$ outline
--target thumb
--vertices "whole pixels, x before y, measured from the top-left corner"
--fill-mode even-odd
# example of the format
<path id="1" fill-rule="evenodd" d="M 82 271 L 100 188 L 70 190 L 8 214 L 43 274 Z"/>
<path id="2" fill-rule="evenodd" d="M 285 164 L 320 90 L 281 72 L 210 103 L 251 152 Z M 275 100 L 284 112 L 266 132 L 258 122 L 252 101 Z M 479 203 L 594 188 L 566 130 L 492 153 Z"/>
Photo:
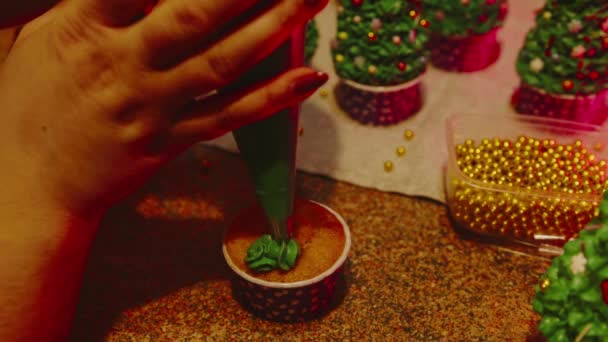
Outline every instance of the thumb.
<path id="1" fill-rule="evenodd" d="M 26 37 L 39 29 L 49 22 L 53 17 L 53 16 L 57 15 L 57 11 L 63 7 L 67 1 L 62 1 L 40 16 L 28 23 L 20 30 L 16 42 L 20 41 L 26 38 Z"/>

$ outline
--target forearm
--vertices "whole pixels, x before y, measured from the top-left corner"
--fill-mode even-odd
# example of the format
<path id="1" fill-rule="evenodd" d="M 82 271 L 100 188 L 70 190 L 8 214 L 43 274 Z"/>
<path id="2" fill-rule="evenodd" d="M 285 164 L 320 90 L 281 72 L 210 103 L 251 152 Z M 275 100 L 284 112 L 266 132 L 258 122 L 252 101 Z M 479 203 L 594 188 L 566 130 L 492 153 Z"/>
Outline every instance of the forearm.
<path id="1" fill-rule="evenodd" d="M 91 244 L 95 234 L 97 222 L 88 222 L 75 219 L 66 215 L 59 215 L 54 212 L 42 210 L 36 206 L 17 209 L 9 205 L 0 207 L 0 341 L 59 341 L 67 339 L 73 314 L 76 304 L 83 271 Z"/>

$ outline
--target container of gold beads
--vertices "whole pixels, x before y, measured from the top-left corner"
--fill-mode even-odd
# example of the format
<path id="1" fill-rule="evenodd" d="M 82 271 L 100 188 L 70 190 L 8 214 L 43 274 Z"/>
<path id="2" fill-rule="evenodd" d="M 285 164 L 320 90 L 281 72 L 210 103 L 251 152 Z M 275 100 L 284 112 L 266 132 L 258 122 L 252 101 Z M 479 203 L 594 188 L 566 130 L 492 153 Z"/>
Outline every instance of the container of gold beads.
<path id="1" fill-rule="evenodd" d="M 502 116 L 459 115 L 449 118 L 447 126 L 449 157 L 446 172 L 447 200 L 451 218 L 458 228 L 493 238 L 496 242 L 518 242 L 540 252 L 558 250 L 563 244 L 577 235 L 597 213 L 597 207 L 608 184 L 607 170 L 608 150 L 608 131 L 602 127 L 552 119 L 509 115 Z"/>

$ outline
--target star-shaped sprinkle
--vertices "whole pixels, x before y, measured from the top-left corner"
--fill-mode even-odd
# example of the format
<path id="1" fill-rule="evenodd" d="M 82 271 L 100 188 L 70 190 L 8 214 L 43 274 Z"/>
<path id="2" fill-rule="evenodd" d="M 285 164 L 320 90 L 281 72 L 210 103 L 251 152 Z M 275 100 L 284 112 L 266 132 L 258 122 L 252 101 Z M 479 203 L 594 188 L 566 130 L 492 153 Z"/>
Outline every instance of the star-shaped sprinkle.
<path id="1" fill-rule="evenodd" d="M 573 274 L 580 274 L 585 272 L 586 270 L 587 260 L 582 252 L 580 252 L 572 257 L 571 259 L 571 263 L 570 267 Z"/>

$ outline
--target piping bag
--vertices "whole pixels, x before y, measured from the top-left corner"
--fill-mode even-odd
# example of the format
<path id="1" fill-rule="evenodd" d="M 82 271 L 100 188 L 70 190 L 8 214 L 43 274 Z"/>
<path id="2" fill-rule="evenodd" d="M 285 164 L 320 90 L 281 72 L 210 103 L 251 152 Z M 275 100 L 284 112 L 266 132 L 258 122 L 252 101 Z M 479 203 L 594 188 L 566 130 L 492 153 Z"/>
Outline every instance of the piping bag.
<path id="1" fill-rule="evenodd" d="M 296 146 L 297 146 L 299 106 L 280 111 L 265 119 L 235 130 L 233 134 L 254 186 L 256 194 L 271 227 L 272 239 L 279 241 L 285 241 L 289 239 L 291 234 L 290 219 L 292 214 L 294 201 Z M 272 78 L 287 70 L 304 64 L 304 25 L 294 31 L 289 39 L 270 55 L 237 80 L 238 86 L 246 86 Z"/>

